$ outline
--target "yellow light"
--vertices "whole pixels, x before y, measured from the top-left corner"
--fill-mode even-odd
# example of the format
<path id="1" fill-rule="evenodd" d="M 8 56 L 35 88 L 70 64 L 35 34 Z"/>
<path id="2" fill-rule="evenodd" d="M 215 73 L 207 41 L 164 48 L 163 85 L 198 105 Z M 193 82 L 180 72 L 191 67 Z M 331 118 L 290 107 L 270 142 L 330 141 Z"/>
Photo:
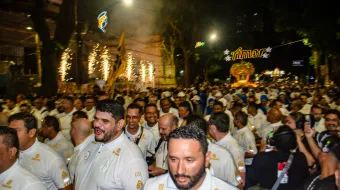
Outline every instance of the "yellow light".
<path id="1" fill-rule="evenodd" d="M 154 74 L 153 71 L 154 71 L 154 67 L 152 63 L 153 62 L 149 62 L 149 81 L 151 82 L 153 78 Z"/>
<path id="2" fill-rule="evenodd" d="M 146 66 L 144 62 L 146 61 L 142 60 L 141 61 L 140 63 L 141 67 L 141 72 L 142 82 L 144 83 L 146 79 Z"/>
<path id="3" fill-rule="evenodd" d="M 102 51 L 101 58 L 101 69 L 103 77 L 103 80 L 107 81 L 110 73 L 110 69 L 109 64 L 110 57 L 109 52 L 106 46 L 104 46 Z"/>
<path id="4" fill-rule="evenodd" d="M 70 60 L 72 60 L 72 54 L 70 49 L 68 47 L 63 53 L 61 59 L 60 67 L 59 68 L 59 72 L 61 81 L 65 81 L 65 77 L 67 76 L 69 69 L 70 71 L 71 65 Z"/>
<path id="5" fill-rule="evenodd" d="M 128 52 L 127 57 L 127 65 L 126 72 L 126 76 L 129 82 L 131 79 L 132 72 L 133 66 L 133 58 L 130 52 L 129 54 Z"/>
<path id="6" fill-rule="evenodd" d="M 26 27 L 27 30 L 31 30 L 34 29 L 30 26 Z"/>
<path id="7" fill-rule="evenodd" d="M 216 34 L 212 34 L 211 37 L 212 40 L 216 39 L 217 35 L 216 37 Z"/>
<path id="8" fill-rule="evenodd" d="M 127 5 L 131 5 L 132 4 L 132 0 L 124 0 L 124 3 Z"/>
<path id="9" fill-rule="evenodd" d="M 88 73 L 89 75 L 93 74 L 95 70 L 95 66 L 97 65 L 98 61 L 96 60 L 97 56 L 97 52 L 99 47 L 99 44 L 98 44 L 94 46 L 93 49 L 90 54 L 88 58 Z"/>

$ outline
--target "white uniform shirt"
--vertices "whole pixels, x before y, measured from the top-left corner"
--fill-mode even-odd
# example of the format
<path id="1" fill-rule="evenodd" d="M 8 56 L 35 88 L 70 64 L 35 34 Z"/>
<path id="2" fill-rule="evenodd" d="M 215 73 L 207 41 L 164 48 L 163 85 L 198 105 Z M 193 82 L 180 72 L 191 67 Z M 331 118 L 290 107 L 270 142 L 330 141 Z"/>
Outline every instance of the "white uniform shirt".
<path id="1" fill-rule="evenodd" d="M 57 109 L 54 109 L 47 114 L 50 116 L 54 116 L 59 118 L 58 115 L 59 113 Z"/>
<path id="2" fill-rule="evenodd" d="M 321 118 L 319 122 L 315 122 L 314 127 L 316 131 L 320 133 L 327 130 L 325 126 L 325 119 L 323 118 Z"/>
<path id="3" fill-rule="evenodd" d="M 157 151 L 155 156 L 156 160 L 156 167 L 161 168 L 165 170 L 168 170 L 168 165 L 167 158 L 168 156 L 167 141 L 163 141 L 160 145 Z"/>
<path id="4" fill-rule="evenodd" d="M 174 113 L 172 114 L 174 114 L 179 118 L 178 110 L 175 108 L 171 107 L 168 113 Z M 165 113 L 161 110 L 163 109 L 160 109 L 160 117 L 166 114 L 168 114 L 166 113 Z"/>
<path id="5" fill-rule="evenodd" d="M 88 118 L 89 121 L 92 122 L 95 114 L 96 112 L 96 107 L 94 106 L 91 110 L 87 111 L 86 108 L 82 109 L 82 111 L 83 111 L 87 114 Z"/>
<path id="6" fill-rule="evenodd" d="M 233 158 L 232 154 L 226 149 L 220 146 L 213 143 L 212 143 L 208 140 L 209 145 L 207 150 L 211 152 L 210 164 L 209 171 L 210 169 L 212 175 L 218 178 L 228 182 L 236 186 L 240 183 L 237 179 L 238 175 L 239 177 L 238 171 Z"/>
<path id="7" fill-rule="evenodd" d="M 87 158 L 79 162 L 76 170 L 76 190 L 83 190 L 106 189 L 114 190 L 123 189 L 128 190 L 137 189 L 141 189 L 143 185 L 148 178 L 149 174 L 146 162 L 138 146 L 129 140 L 123 132 L 117 139 L 107 144 L 100 143 L 99 149 L 94 154 L 90 153 L 85 155 Z M 85 147 L 82 152 L 87 152 L 89 147 Z M 82 176 L 77 175 L 79 172 L 83 172 Z"/>
<path id="8" fill-rule="evenodd" d="M 48 116 L 49 113 L 46 108 L 42 107 L 44 108 L 42 108 L 39 110 L 38 110 L 35 108 L 32 112 L 32 113 L 38 120 L 43 121 L 46 116 Z"/>
<path id="9" fill-rule="evenodd" d="M 312 105 L 308 104 L 305 104 L 301 110 L 299 110 L 299 112 L 305 115 L 311 114 L 310 113 Z"/>
<path id="10" fill-rule="evenodd" d="M 255 138 L 252 132 L 253 131 L 250 131 L 248 127 L 245 127 L 241 129 L 238 129 L 234 137 L 238 142 L 240 145 L 243 151 L 243 152 L 247 153 L 246 152 L 254 154 L 257 154 L 257 151 Z M 245 164 L 247 165 L 251 165 L 252 163 L 253 158 L 245 158 Z"/>
<path id="11" fill-rule="evenodd" d="M 267 124 L 261 127 L 262 128 L 258 131 L 258 135 L 263 139 L 266 140 L 268 135 L 269 135 L 269 133 L 273 132 L 279 127 L 283 125 L 281 121 L 276 123 L 271 123 L 267 122 Z"/>
<path id="12" fill-rule="evenodd" d="M 136 143 L 138 138 L 140 138 L 139 143 L 138 141 L 138 146 L 142 152 L 143 155 L 146 160 L 146 156 L 153 156 L 155 153 L 156 142 L 154 138 L 154 136 L 151 131 L 140 126 L 139 127 L 138 132 L 134 135 L 130 134 L 127 129 L 128 127 L 127 125 L 125 128 L 125 133 L 128 138 L 133 142 Z"/>
<path id="13" fill-rule="evenodd" d="M 55 190 L 63 188 L 71 183 L 68 170 L 65 162 L 63 158 L 55 151 L 47 145 L 36 140 L 34 144 L 28 149 L 24 151 L 20 151 L 19 158 L 19 162 L 21 166 L 28 170 L 32 172 L 40 178 L 45 183 L 49 190 Z"/>
<path id="14" fill-rule="evenodd" d="M 31 172 L 25 169 L 16 161 L 11 167 L 2 173 L 0 175 L 0 190 L 6 190 L 10 189 L 19 190 L 47 190 L 47 188 L 45 184 L 35 175 Z"/>
<path id="15" fill-rule="evenodd" d="M 71 180 L 74 184 L 74 179 L 76 168 L 78 164 L 79 161 L 86 158 L 85 154 L 90 154 L 91 151 L 93 154 L 99 147 L 95 141 L 94 137 L 94 133 L 93 135 L 88 136 L 83 142 L 74 148 L 74 151 L 69 163 L 68 166 L 69 171 Z M 86 147 L 88 151 L 85 152 L 83 152 L 84 147 L 85 149 Z M 88 153 L 86 152 L 90 152 Z"/>
<path id="16" fill-rule="evenodd" d="M 176 190 L 178 189 L 170 176 L 170 175 L 171 174 L 168 173 L 152 178 L 149 179 L 146 183 L 144 187 L 144 190 Z M 212 175 L 208 169 L 206 169 L 206 175 L 203 182 L 199 188 L 197 189 L 200 190 L 236 190 L 239 188 L 234 187 L 234 186 L 223 181 L 213 176 Z"/>
<path id="17" fill-rule="evenodd" d="M 230 151 L 233 156 L 234 159 L 239 171 L 241 172 L 245 172 L 244 155 L 244 153 L 242 149 L 237 141 L 234 137 L 233 138 L 229 132 L 227 135 L 217 142 L 214 143 L 225 148 L 229 151 Z"/>
<path id="18" fill-rule="evenodd" d="M 153 127 L 149 127 L 146 121 L 144 124 L 144 128 L 149 130 L 153 133 L 155 141 L 158 142 L 160 138 L 158 123 L 158 121 Z"/>
<path id="19" fill-rule="evenodd" d="M 45 143 L 55 150 L 59 155 L 63 157 L 66 163 L 67 163 L 70 161 L 71 155 L 72 157 L 74 147 L 72 143 L 64 137 L 64 135 L 60 132 L 58 132 L 57 136 L 53 139 L 52 140 L 46 139 Z"/>
<path id="20" fill-rule="evenodd" d="M 69 140 L 71 140 L 70 132 L 71 126 L 71 124 L 73 113 L 77 111 L 75 108 L 69 113 L 68 113 L 63 117 L 59 118 L 60 120 L 61 131 L 65 137 Z"/>
<path id="21" fill-rule="evenodd" d="M 250 114 L 248 114 L 248 125 L 252 131 L 253 129 L 253 125 L 256 128 L 257 132 L 258 133 L 262 127 L 263 126 L 266 124 L 267 124 L 267 119 L 266 115 L 262 114 L 264 113 L 259 112 L 254 116 L 253 116 Z"/>
<path id="22" fill-rule="evenodd" d="M 19 106 L 15 106 L 12 110 L 9 110 L 7 107 L 2 111 L 8 114 L 10 117 L 12 115 L 20 112 L 20 107 Z"/>

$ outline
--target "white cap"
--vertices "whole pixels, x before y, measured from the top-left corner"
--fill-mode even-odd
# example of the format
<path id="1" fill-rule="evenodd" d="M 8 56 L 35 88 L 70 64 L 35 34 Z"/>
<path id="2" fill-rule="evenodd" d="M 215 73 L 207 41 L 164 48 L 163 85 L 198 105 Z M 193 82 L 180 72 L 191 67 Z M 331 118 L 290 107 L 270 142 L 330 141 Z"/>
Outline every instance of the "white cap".
<path id="1" fill-rule="evenodd" d="M 222 99 L 217 100 L 222 103 L 224 107 L 226 107 L 228 102 L 227 101 L 225 98 L 220 98 Z"/>
<path id="2" fill-rule="evenodd" d="M 146 88 L 142 87 L 140 90 L 140 93 L 144 92 L 148 92 L 150 91 Z"/>
<path id="3" fill-rule="evenodd" d="M 215 95 L 215 97 L 222 97 L 223 96 L 221 92 L 219 90 Z"/>
<path id="4" fill-rule="evenodd" d="M 167 91 L 163 92 L 163 97 L 171 97 L 171 92 Z"/>
<path id="5" fill-rule="evenodd" d="M 197 90 L 193 90 L 192 93 L 195 95 L 197 95 L 198 91 Z"/>
<path id="6" fill-rule="evenodd" d="M 200 99 L 201 98 L 197 95 L 196 95 L 192 98 L 190 99 L 193 100 L 199 101 Z"/>
<path id="7" fill-rule="evenodd" d="M 177 96 L 180 97 L 185 97 L 186 96 L 184 92 L 183 93 L 182 91 L 178 93 Z"/>

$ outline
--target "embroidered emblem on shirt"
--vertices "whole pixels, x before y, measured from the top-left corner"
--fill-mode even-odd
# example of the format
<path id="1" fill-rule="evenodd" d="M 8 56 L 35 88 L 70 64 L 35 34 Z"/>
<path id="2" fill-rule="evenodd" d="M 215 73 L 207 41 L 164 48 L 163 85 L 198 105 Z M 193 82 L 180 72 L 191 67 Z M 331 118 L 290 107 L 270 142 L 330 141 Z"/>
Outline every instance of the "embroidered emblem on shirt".
<path id="1" fill-rule="evenodd" d="M 55 149 L 58 149 L 59 147 L 59 145 L 58 144 L 54 144 L 51 146 Z"/>
<path id="2" fill-rule="evenodd" d="M 2 184 L 2 187 L 10 189 L 12 188 L 11 183 L 12 185 L 13 180 L 8 180 L 6 184 Z"/>
<path id="3" fill-rule="evenodd" d="M 100 165 L 100 169 L 103 171 L 106 171 L 108 169 L 109 165 L 109 160 L 106 160 L 105 162 Z"/>
<path id="4" fill-rule="evenodd" d="M 119 155 L 121 149 L 119 147 L 117 150 L 113 151 L 113 155 L 114 153 L 116 156 L 120 156 Z"/>
<path id="5" fill-rule="evenodd" d="M 36 154 L 35 158 L 31 158 L 33 159 L 31 160 L 40 161 L 40 154 Z"/>
<path id="6" fill-rule="evenodd" d="M 141 176 L 141 172 L 139 171 L 137 172 L 135 172 L 135 177 L 137 177 Z"/>
<path id="7" fill-rule="evenodd" d="M 143 185 L 142 181 L 140 180 L 138 180 L 136 187 L 137 189 L 141 189 Z"/>
<path id="8" fill-rule="evenodd" d="M 90 155 L 90 151 L 86 151 L 88 152 L 84 155 L 84 160 L 87 160 L 88 159 Z"/>
<path id="9" fill-rule="evenodd" d="M 92 144 L 98 144 L 94 141 L 92 141 Z"/>
<path id="10" fill-rule="evenodd" d="M 143 140 L 145 136 L 144 137 L 144 132 L 141 137 Z"/>
<path id="11" fill-rule="evenodd" d="M 219 158 L 215 155 L 217 154 L 212 154 L 211 156 L 211 160 L 219 160 Z"/>
<path id="12" fill-rule="evenodd" d="M 158 190 L 164 190 L 164 184 L 159 184 L 158 186 Z"/>
<path id="13" fill-rule="evenodd" d="M 62 178 L 63 180 L 67 178 L 68 176 L 67 172 L 63 171 L 62 174 Z"/>
<path id="14" fill-rule="evenodd" d="M 59 167 L 60 171 L 61 170 L 66 166 L 63 164 L 61 164 Z"/>

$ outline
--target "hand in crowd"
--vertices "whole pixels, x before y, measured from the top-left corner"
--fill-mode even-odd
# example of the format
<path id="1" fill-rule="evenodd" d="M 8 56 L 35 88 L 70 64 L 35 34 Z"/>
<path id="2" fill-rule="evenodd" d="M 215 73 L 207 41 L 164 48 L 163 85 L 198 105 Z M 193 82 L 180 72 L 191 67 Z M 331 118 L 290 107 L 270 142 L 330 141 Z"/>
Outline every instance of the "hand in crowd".
<path id="1" fill-rule="evenodd" d="M 315 128 L 313 128 L 306 122 L 304 125 L 304 132 L 306 137 L 309 138 L 313 138 L 316 132 Z"/>

